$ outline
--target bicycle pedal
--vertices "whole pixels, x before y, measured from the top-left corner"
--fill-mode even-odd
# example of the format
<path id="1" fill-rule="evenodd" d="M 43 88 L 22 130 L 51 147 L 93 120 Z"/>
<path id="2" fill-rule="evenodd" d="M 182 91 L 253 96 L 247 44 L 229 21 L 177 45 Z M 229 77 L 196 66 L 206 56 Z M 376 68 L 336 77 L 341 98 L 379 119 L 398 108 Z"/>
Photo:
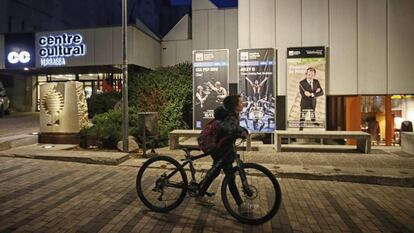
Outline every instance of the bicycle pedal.
<path id="1" fill-rule="evenodd" d="M 205 194 L 206 196 L 211 197 L 215 195 L 215 193 L 213 192 L 206 192 Z"/>

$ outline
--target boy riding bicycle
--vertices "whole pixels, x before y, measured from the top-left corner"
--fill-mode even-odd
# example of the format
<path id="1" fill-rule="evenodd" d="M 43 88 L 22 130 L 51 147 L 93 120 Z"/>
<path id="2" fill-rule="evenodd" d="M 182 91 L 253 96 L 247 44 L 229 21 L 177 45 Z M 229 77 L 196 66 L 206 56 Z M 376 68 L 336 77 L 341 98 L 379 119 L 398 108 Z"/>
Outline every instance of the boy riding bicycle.
<path id="1" fill-rule="evenodd" d="M 233 164 L 236 155 L 235 142 L 237 138 L 244 138 L 248 135 L 248 131 L 244 128 L 240 126 L 239 114 L 243 109 L 243 103 L 242 98 L 238 95 L 229 95 L 223 101 L 223 105 L 215 109 L 214 114 L 215 120 L 218 120 L 218 139 L 221 139 L 219 147 L 211 152 L 211 156 L 214 162 L 211 169 L 209 170 L 201 183 L 200 188 L 199 195 L 196 200 L 201 204 L 206 205 L 214 205 L 205 195 L 209 187 L 214 180 L 220 173 L 222 168 L 229 182 L 229 189 L 234 199 L 238 206 L 239 213 L 247 213 L 253 211 L 253 206 L 243 202 L 235 182 L 235 176 L 233 172 Z"/>

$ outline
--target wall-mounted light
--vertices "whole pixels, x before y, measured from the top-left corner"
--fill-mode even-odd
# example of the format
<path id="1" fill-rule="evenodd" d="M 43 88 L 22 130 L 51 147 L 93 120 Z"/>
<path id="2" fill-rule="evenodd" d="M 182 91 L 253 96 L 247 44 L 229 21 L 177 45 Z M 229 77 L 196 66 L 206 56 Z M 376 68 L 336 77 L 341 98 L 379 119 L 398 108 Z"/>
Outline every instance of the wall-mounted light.
<path id="1" fill-rule="evenodd" d="M 410 110 L 408 111 L 407 112 L 407 120 L 414 121 L 414 110 Z"/>
<path id="2" fill-rule="evenodd" d="M 401 128 L 401 123 L 405 120 L 401 117 L 395 117 L 394 120 L 394 128 L 399 129 Z"/>

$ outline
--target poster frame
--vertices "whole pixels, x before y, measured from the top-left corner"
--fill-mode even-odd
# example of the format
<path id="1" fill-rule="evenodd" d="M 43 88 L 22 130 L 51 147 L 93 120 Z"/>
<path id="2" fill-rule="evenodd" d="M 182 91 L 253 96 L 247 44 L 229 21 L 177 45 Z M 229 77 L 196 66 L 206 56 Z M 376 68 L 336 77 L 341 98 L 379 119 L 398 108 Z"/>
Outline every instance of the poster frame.
<path id="1" fill-rule="evenodd" d="M 273 72 L 272 76 L 273 80 L 273 93 L 272 93 L 275 99 L 275 128 L 273 132 L 269 132 L 251 131 L 249 129 L 249 132 L 254 133 L 273 134 L 272 135 L 277 131 L 277 119 L 276 121 L 277 115 L 277 100 L 276 102 L 277 94 L 277 89 L 278 85 L 277 83 L 278 65 L 277 63 L 278 51 L 276 48 L 268 47 L 262 47 L 258 48 L 237 48 L 237 94 L 240 94 L 240 71 L 239 67 L 240 61 L 240 51 L 243 50 L 273 50 Z"/>
<path id="2" fill-rule="evenodd" d="M 295 127 L 289 127 L 288 122 L 289 113 L 288 96 L 288 60 L 296 57 L 289 56 L 289 50 L 292 49 L 298 49 L 302 50 L 311 49 L 323 49 L 323 57 L 325 60 L 325 76 L 324 74 L 325 81 L 324 79 L 325 85 L 324 89 L 325 101 L 325 106 L 324 104 L 325 112 L 325 116 L 324 127 L 312 128 L 307 128 L 309 129 L 322 130 L 326 131 L 327 129 L 327 98 L 328 76 L 329 69 L 328 64 L 328 48 L 329 47 L 321 45 L 323 46 L 305 46 L 287 47 L 286 50 L 285 79 L 286 77 L 285 88 L 286 93 L 285 108 L 285 122 L 286 130 L 296 130 L 300 131 L 300 129 Z M 315 58 L 311 56 L 307 57 L 301 57 L 304 58 Z"/>
<path id="3" fill-rule="evenodd" d="M 226 79 L 227 83 L 226 84 L 226 88 L 228 91 L 227 95 L 228 93 L 229 95 L 229 85 L 230 87 L 229 78 L 230 68 L 229 53 L 229 49 L 203 49 L 201 50 L 192 50 L 192 65 L 193 63 L 192 72 L 192 94 L 193 108 L 192 119 L 193 117 L 192 124 L 192 128 L 193 130 L 197 130 L 197 128 L 195 128 L 195 103 L 195 78 L 194 71 L 195 69 L 194 65 L 195 59 L 194 59 L 196 51 L 197 52 L 209 52 L 222 51 L 226 51 L 227 70 L 226 75 Z M 204 124 L 203 127 L 200 129 L 204 128 Z"/>

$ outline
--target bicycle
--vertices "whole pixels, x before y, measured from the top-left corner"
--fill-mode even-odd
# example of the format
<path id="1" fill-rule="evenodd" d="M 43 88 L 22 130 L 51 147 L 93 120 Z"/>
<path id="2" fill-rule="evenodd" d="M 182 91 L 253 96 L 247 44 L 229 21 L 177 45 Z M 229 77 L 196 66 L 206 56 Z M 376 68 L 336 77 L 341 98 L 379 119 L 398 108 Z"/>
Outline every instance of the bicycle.
<path id="1" fill-rule="evenodd" d="M 159 156 L 153 157 L 146 161 L 139 170 L 137 175 L 136 184 L 137 193 L 142 202 L 150 209 L 157 212 L 167 212 L 172 210 L 179 206 L 185 198 L 187 193 L 192 197 L 197 197 L 200 186 L 196 179 L 196 171 L 194 167 L 194 161 L 200 159 L 209 155 L 209 153 L 203 153 L 195 156 L 190 153 L 193 151 L 199 151 L 200 149 L 196 147 L 180 147 L 185 153 L 185 157 L 182 164 L 170 157 L 166 156 Z M 261 224 L 268 221 L 276 215 L 281 203 L 281 191 L 280 186 L 275 176 L 267 168 L 255 163 L 243 163 L 238 153 L 235 160 L 236 164 L 234 168 L 236 180 L 236 185 L 244 202 L 248 202 L 252 206 L 256 208 L 250 213 L 239 213 L 237 207 L 238 207 L 230 193 L 227 178 L 223 179 L 221 187 L 221 198 L 226 210 L 235 218 L 242 223 L 254 225 Z M 188 177 L 184 168 L 188 163 L 191 174 L 191 179 L 188 183 Z M 212 193 L 205 193 L 209 196 L 215 195 Z M 177 191 L 175 196 L 173 191 Z M 145 174 L 148 170 L 149 174 Z"/>

